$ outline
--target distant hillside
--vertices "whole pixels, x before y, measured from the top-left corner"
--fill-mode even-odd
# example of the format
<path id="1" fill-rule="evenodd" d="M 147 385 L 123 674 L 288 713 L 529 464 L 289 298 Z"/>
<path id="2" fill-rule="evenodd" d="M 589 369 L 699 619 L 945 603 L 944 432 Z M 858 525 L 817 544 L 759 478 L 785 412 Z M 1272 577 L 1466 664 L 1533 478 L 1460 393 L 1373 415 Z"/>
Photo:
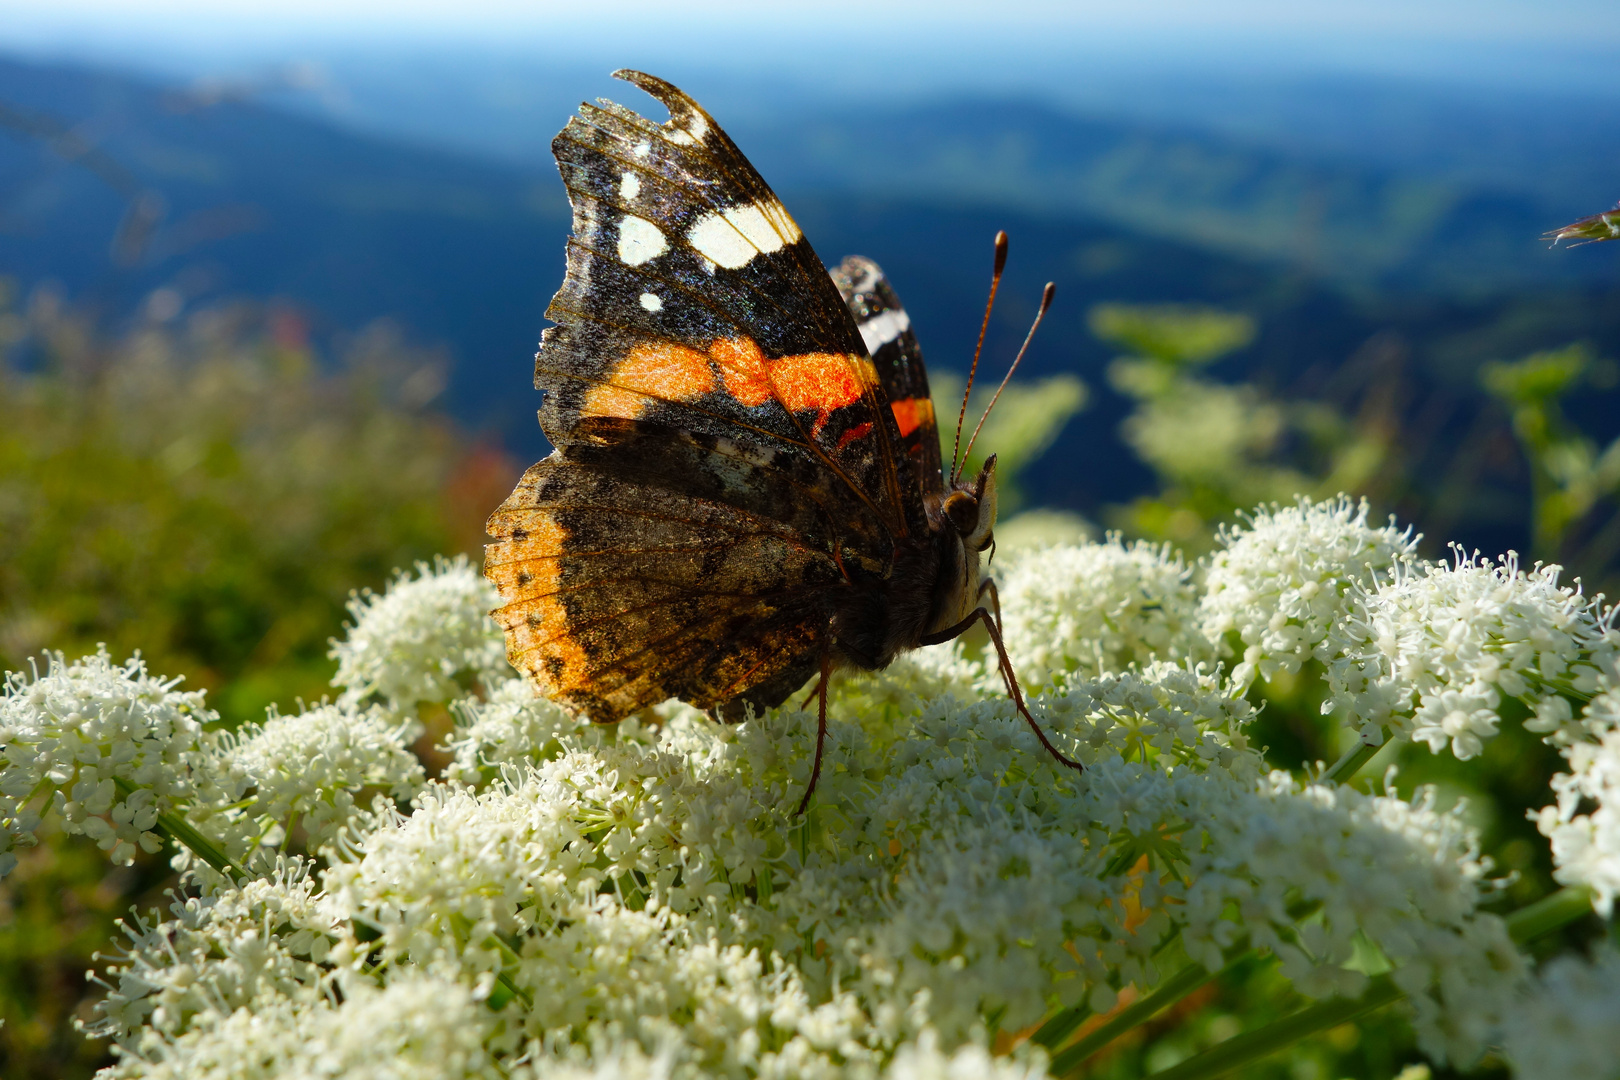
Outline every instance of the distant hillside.
<path id="1" fill-rule="evenodd" d="M 1542 236 L 1549 229 L 1602 208 L 1471 183 L 1280 150 L 1188 127 L 1075 116 L 1023 101 L 957 101 L 898 111 L 866 109 L 744 128 L 735 134 L 784 190 L 829 190 L 1020 210 L 1049 217 L 1097 219 L 1149 235 L 1232 255 L 1266 260 L 1354 288 L 1399 289 L 1467 295 L 1526 283 L 1614 279 L 1612 257 L 1592 252 L 1551 250 Z"/>
<path id="2" fill-rule="evenodd" d="M 1481 410 L 1477 365 L 1584 338 L 1609 356 L 1620 354 L 1620 296 L 1611 249 L 1548 252 L 1532 238 L 1544 224 L 1524 202 L 1503 198 L 1490 218 L 1481 199 L 1365 173 L 1337 173 L 1222 150 L 1215 143 L 1076 121 L 1036 110 L 977 103 L 898 113 L 861 128 L 853 116 L 735 135 L 783 195 L 826 261 L 857 251 L 878 259 L 900 289 L 932 365 L 964 369 L 976 329 L 996 228 L 1013 237 L 1008 281 L 986 351 L 991 371 L 1010 359 L 1045 280 L 1058 283 L 1058 303 L 1027 364 L 1029 374 L 1077 371 L 1097 394 L 1031 479 L 1049 502 L 1093 511 L 1141 492 L 1149 479 L 1116 437 L 1125 404 L 1106 389 L 1107 350 L 1084 329 L 1086 308 L 1099 301 L 1212 303 L 1255 314 L 1262 331 L 1254 346 L 1219 365 L 1219 377 L 1250 377 L 1286 393 L 1317 394 L 1334 381 L 1400 378 L 1402 399 L 1429 445 L 1452 446 Z M 542 453 L 530 376 L 545 305 L 561 279 L 567 208 L 555 171 L 480 161 L 371 138 L 248 102 L 205 104 L 155 85 L 102 72 L 0 61 L 0 254 L 0 272 L 28 289 L 55 280 L 72 301 L 96 305 L 112 322 L 129 317 L 155 288 L 176 288 L 192 306 L 238 294 L 282 299 L 302 309 L 321 340 L 386 315 L 418 338 L 445 344 L 455 360 L 447 406 L 467 423 L 493 431 L 523 458 Z M 1514 541 L 1515 511 L 1507 503 L 1458 512 L 1469 524 L 1450 531 L 1494 550 Z M 1467 290 L 1345 287 L 1324 270 L 1354 265 L 1364 280 L 1458 280 Z M 1575 404 L 1583 421 L 1612 435 L 1620 416 L 1609 395 Z M 1474 211 L 1491 226 L 1473 239 L 1449 239 L 1442 224 Z M 1520 251 L 1531 279 L 1506 288 L 1490 268 L 1509 265 Z M 1303 203 L 1322 207 L 1317 233 L 1285 227 Z M 1417 461 L 1420 484 L 1446 485 L 1444 469 Z M 1087 209 L 1107 191 L 1115 209 Z M 1611 284 L 1579 279 L 1596 267 Z M 1182 201 L 1199 187 L 1204 210 Z"/>
<path id="3" fill-rule="evenodd" d="M 1476 292 L 1484 285 L 1611 276 L 1606 256 L 1549 252 L 1539 237 L 1548 229 L 1612 204 L 1620 189 L 1620 95 L 1535 92 L 1513 85 L 1464 87 L 1408 78 L 1270 72 L 1210 72 L 1086 64 L 1017 99 L 970 98 L 828 79 L 813 84 L 687 65 L 655 72 L 688 85 L 746 146 L 781 190 L 840 190 L 1096 219 L 1240 256 L 1273 259 L 1351 285 Z M 643 96 L 606 78 L 607 61 L 485 50 L 393 51 L 380 47 L 328 55 L 293 88 L 272 74 L 236 87 L 346 126 L 545 169 L 551 132 L 580 98 L 606 93 L 634 106 Z"/>
<path id="4" fill-rule="evenodd" d="M 554 172 L 531 172 L 371 139 L 250 104 L 226 102 L 204 107 L 163 87 L 102 72 L 0 61 L 0 104 L 13 114 L 0 128 L 0 272 L 28 284 L 54 279 L 76 300 L 97 304 L 112 316 L 129 310 L 152 289 L 169 284 L 196 301 L 232 294 L 285 298 L 304 306 L 326 332 L 351 329 L 379 316 L 397 317 L 417 335 L 450 344 L 460 366 L 452 388 L 452 407 L 470 420 L 516 431 L 533 418 L 533 403 L 520 399 L 547 302 L 561 274 L 568 207 Z M 134 207 L 145 204 L 157 211 L 148 223 Z"/>

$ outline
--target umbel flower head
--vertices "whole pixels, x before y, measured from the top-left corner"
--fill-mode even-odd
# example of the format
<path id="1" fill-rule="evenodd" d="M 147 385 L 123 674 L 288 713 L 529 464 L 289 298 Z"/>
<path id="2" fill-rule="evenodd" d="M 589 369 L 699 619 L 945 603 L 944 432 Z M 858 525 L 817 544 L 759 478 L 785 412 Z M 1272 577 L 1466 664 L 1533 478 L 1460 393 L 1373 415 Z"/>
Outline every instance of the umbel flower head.
<path id="1" fill-rule="evenodd" d="M 1513 694 L 1535 704 L 1535 723 L 1569 761 L 1540 817 L 1561 878 L 1608 903 L 1620 885 L 1612 615 L 1557 583 L 1556 573 L 1468 559 L 1440 567 L 1418 561 L 1407 532 L 1367 525 L 1365 508 L 1342 501 L 1257 511 L 1207 564 L 1116 540 L 1012 555 L 1004 598 L 1009 648 L 1032 688 L 1031 710 L 1083 773 L 1057 767 L 999 688 L 994 666 L 958 642 L 836 684 L 823 777 L 808 815 L 794 816 L 814 751 L 814 717 L 785 707 L 727 727 L 674 703 L 610 729 L 576 720 L 500 665 L 498 635 L 478 611 L 491 601 L 465 561 L 428 565 L 357 601 L 338 657 L 337 700 L 221 735 L 199 696 L 101 654 L 8 681 L 0 777 L 9 836 L 25 843 L 45 811 L 110 848 L 181 835 L 197 847 L 171 909 L 130 920 L 123 947 L 97 975 L 109 987 L 94 1031 L 120 1049 L 112 1077 L 431 1076 L 1022 1077 L 1046 1074 L 1046 1045 L 1009 1037 L 1049 1018 L 1105 1014 L 1133 996 L 1254 952 L 1308 999 L 1369 993 L 1371 969 L 1403 996 L 1420 1047 L 1436 1061 L 1472 1062 L 1506 1033 L 1535 1050 L 1515 1017 L 1578 984 L 1620 1001 L 1601 958 L 1590 976 L 1551 967 L 1537 983 L 1503 920 L 1481 908 L 1497 889 L 1467 817 L 1422 789 L 1408 799 L 1272 770 L 1249 737 L 1251 680 L 1322 663 L 1349 724 L 1378 724 L 1465 753 L 1494 729 L 1481 718 L 1448 727 L 1446 693 L 1479 694 L 1469 718 Z M 443 776 L 430 780 L 408 749 L 419 703 L 446 703 L 457 722 Z M 1215 657 L 1244 652 L 1230 675 Z"/>
<path id="2" fill-rule="evenodd" d="M 1613 626 L 1614 612 L 1559 582 L 1561 567 L 1541 564 L 1525 574 L 1512 553 L 1498 563 L 1459 551 L 1451 564 L 1424 564 L 1396 569 L 1371 589 L 1359 591 L 1349 615 L 1334 626 L 1330 681 L 1338 704 L 1362 730 L 1383 725 L 1409 734 L 1437 751 L 1448 746 L 1459 759 L 1473 758 L 1496 732 L 1502 697 L 1518 698 L 1537 713 L 1530 727 L 1561 743 L 1585 737 L 1569 703 L 1616 684 L 1620 639 Z"/>
<path id="3" fill-rule="evenodd" d="M 42 806 L 55 812 L 67 832 L 88 835 L 119 864 L 131 863 L 137 846 L 154 853 L 162 842 L 152 830 L 160 814 L 196 792 L 194 773 L 203 759 L 199 746 L 204 724 L 217 719 L 200 693 L 179 691 L 179 678 L 162 679 L 151 676 L 138 656 L 116 665 L 105 650 L 68 663 L 59 653 L 44 657 L 44 670 L 33 677 L 8 672 L 0 702 L 0 819 L 6 830 L 0 837 L 0 876 L 15 866 L 14 845 L 33 845 Z"/>
<path id="4" fill-rule="evenodd" d="M 1279 670 L 1297 674 L 1303 661 L 1312 658 L 1325 662 L 1333 658 L 1337 643 L 1329 640 L 1329 632 L 1343 619 L 1358 587 L 1369 585 L 1385 570 L 1411 562 L 1418 538 L 1393 523 L 1378 527 L 1368 524 L 1369 505 L 1343 497 L 1321 504 L 1302 497 L 1295 506 L 1258 508 L 1241 527 L 1223 527 L 1218 536 L 1220 547 L 1210 558 L 1200 605 L 1204 633 L 1230 653 L 1230 636 L 1239 639 L 1241 655 L 1232 677 L 1242 686 L 1257 676 L 1269 679 Z"/>

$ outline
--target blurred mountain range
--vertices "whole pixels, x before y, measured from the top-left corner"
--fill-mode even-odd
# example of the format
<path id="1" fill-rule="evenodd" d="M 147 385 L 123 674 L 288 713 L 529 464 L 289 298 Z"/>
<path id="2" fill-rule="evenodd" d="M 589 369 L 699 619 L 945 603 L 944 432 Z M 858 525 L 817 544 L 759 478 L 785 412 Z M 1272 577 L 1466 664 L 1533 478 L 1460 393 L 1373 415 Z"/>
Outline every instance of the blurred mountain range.
<path id="1" fill-rule="evenodd" d="M 1549 135 L 1545 113 L 1415 99 L 1410 137 L 1389 136 L 1355 159 L 1352 118 L 1290 140 L 1306 112 L 1274 101 L 1271 118 L 1256 104 L 1247 130 L 1212 100 L 1203 114 L 1171 117 L 1144 95 L 1133 115 L 1099 116 L 1095 103 L 1058 107 L 1021 100 L 954 100 L 741 108 L 729 131 L 788 203 L 827 262 L 858 251 L 881 262 L 903 295 L 933 365 L 963 370 L 972 347 L 996 228 L 1013 237 L 1008 281 L 987 348 L 992 367 L 1015 350 L 1045 279 L 1058 282 L 1058 306 L 1027 364 L 1030 375 L 1075 370 L 1100 392 L 1030 481 L 1054 503 L 1088 509 L 1135 494 L 1148 479 L 1114 435 L 1124 404 L 1105 389 L 1108 351 L 1085 332 L 1086 308 L 1100 301 L 1209 303 L 1254 314 L 1261 336 L 1220 370 L 1286 392 L 1315 392 L 1359 356 L 1367 372 L 1399 365 L 1429 436 L 1437 439 L 1478 410 L 1478 364 L 1580 339 L 1611 355 L 1620 352 L 1620 266 L 1607 246 L 1549 250 L 1541 234 L 1607 204 L 1593 203 L 1605 174 L 1619 178 L 1620 106 L 1599 102 Z M 27 293 L 45 283 L 112 320 L 164 316 L 234 294 L 272 298 L 300 310 L 317 341 L 389 316 L 418 338 L 445 345 L 455 362 L 445 406 L 526 458 L 540 453 L 530 361 L 548 299 L 560 281 L 568 216 L 561 185 L 539 149 L 566 118 L 566 107 L 537 120 L 529 98 L 514 112 L 470 118 L 460 150 L 429 145 L 455 113 L 444 101 L 409 124 L 409 101 L 384 116 L 373 84 L 370 132 L 343 125 L 314 106 L 223 84 L 178 86 L 95 68 L 0 59 L 0 272 Z M 500 158 L 487 150 L 519 119 L 533 128 L 527 148 Z M 1574 410 L 1599 433 L 1616 426 L 1614 403 L 1595 399 Z M 1414 131 L 1439 129 L 1456 119 L 1452 152 L 1422 145 Z M 1503 149 L 1497 158 L 1469 146 L 1467 122 Z M 1525 169 L 1508 168 L 1513 146 Z M 628 86 L 619 98 L 643 106 Z"/>

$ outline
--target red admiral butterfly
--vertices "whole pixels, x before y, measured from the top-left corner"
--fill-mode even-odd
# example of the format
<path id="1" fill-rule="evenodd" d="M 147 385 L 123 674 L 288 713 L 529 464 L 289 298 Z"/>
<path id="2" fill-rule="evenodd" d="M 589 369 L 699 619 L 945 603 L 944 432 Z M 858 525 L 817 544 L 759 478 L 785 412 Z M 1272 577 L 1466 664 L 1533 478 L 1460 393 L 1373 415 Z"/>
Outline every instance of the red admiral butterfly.
<path id="1" fill-rule="evenodd" d="M 485 574 L 498 587 L 509 658 L 547 696 L 597 722 L 611 722 L 674 696 L 727 720 L 780 704 L 814 676 L 820 705 L 817 750 L 801 813 L 820 777 L 829 675 L 840 666 L 879 671 L 903 651 L 950 640 L 981 621 L 987 627 L 1009 693 L 1047 750 L 1073 768 L 1031 717 L 1000 638 L 995 588 L 981 566 L 996 518 L 995 458 L 971 481 L 945 476 L 925 368 L 906 313 L 875 263 L 850 257 L 830 275 L 780 201 L 713 119 L 677 87 L 637 71 L 616 72 L 668 106 L 671 120 L 658 125 L 617 104 L 584 105 L 552 144 L 574 210 L 565 281 L 550 303 L 534 383 L 546 394 L 538 419 L 555 452 L 531 468 L 490 520 Z M 1005 258 L 1005 235 L 997 236 L 996 283 Z"/>

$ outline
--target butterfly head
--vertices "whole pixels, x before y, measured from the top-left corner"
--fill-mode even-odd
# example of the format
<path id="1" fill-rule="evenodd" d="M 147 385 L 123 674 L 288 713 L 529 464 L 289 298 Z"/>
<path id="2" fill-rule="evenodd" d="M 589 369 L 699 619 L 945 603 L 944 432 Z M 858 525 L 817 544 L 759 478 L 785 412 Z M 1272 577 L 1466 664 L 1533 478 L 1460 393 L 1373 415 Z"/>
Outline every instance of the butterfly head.
<path id="1" fill-rule="evenodd" d="M 976 554 L 989 549 L 993 543 L 993 531 L 997 510 L 997 499 L 994 474 L 996 459 L 993 454 L 985 463 L 974 482 L 958 481 L 953 491 L 943 500 L 942 510 L 960 537 L 965 549 Z"/>
<path id="2" fill-rule="evenodd" d="M 995 459 L 992 455 L 974 481 L 959 480 L 939 505 L 941 519 L 936 534 L 951 550 L 945 561 L 946 570 L 938 582 L 931 633 L 940 632 L 966 618 L 977 607 L 981 583 L 985 574 L 982 564 L 994 551 L 993 531 L 997 508 L 995 480 Z"/>

